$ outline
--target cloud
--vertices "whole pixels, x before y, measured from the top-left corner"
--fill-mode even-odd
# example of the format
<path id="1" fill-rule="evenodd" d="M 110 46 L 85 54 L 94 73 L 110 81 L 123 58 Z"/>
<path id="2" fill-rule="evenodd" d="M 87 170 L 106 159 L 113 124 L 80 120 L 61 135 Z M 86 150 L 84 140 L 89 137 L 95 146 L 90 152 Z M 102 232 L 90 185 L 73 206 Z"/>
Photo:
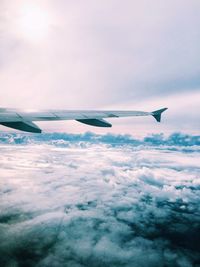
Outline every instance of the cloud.
<path id="1" fill-rule="evenodd" d="M 83 135 L 54 134 L 39 135 L 13 134 L 1 134 L 1 153 L 0 157 L 1 179 L 0 252 L 1 256 L 0 261 L 2 266 L 71 266 L 75 267 L 88 266 L 172 266 L 183 267 L 198 266 L 200 253 L 199 248 L 199 227 L 200 223 L 199 196 L 200 183 L 199 176 L 199 136 L 191 136 L 177 133 L 167 137 L 160 135 L 149 136 L 141 140 L 135 139 L 131 136 L 96 135 L 91 133 Z"/>
<path id="2" fill-rule="evenodd" d="M 143 145 L 151 146 L 155 146 L 160 149 L 162 149 L 162 146 L 167 146 L 168 149 L 177 149 L 182 146 L 184 150 L 187 147 L 192 147 L 194 146 L 196 150 L 200 144 L 200 137 L 197 135 L 191 135 L 180 133 L 174 133 L 168 136 L 164 136 L 162 133 L 149 135 L 141 139 L 134 138 L 132 135 L 124 134 L 125 135 L 110 134 L 106 134 L 102 135 L 91 132 L 87 132 L 83 134 L 54 133 L 35 134 L 19 133 L 1 133 L 0 138 L 0 144 L 16 144 L 23 145 L 34 144 L 38 144 L 43 143 L 62 147 L 73 146 L 91 146 L 91 144 L 105 144 L 113 147 L 118 146 L 125 146 L 127 145 L 136 147 Z"/>

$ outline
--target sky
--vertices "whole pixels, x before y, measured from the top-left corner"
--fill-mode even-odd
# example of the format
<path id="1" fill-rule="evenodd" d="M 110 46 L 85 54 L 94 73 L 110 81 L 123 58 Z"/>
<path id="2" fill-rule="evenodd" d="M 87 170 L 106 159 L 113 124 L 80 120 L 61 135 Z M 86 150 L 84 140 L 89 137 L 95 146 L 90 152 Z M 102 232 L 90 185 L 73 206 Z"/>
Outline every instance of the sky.
<path id="1" fill-rule="evenodd" d="M 199 191 L 200 187 L 199 164 L 200 160 L 200 137 L 180 134 L 173 134 L 168 137 L 160 134 L 150 136 L 143 139 L 136 139 L 127 135 L 97 135 L 93 133 L 81 134 L 67 134 L 60 133 L 36 135 L 12 133 L 0 133 L 0 140 L 0 211 L 0 266 L 9 267 L 46 267 L 50 266 L 55 267 L 113 267 L 117 266 L 124 267 L 189 267 L 200 266 L 200 250 L 199 246 L 200 230 L 200 209 L 199 205 L 200 197 Z"/>
<path id="2" fill-rule="evenodd" d="M 200 129 L 199 119 L 200 107 L 200 55 L 199 51 L 200 43 L 200 33 L 199 29 L 200 21 L 200 0 L 180 0 L 126 1 L 110 0 L 94 1 L 90 0 L 82 1 L 47 0 L 40 1 L 34 0 L 0 0 L 0 7 L 0 103 L 0 107 L 47 109 L 112 109 L 152 111 L 164 107 L 170 108 L 163 116 L 163 124 L 159 125 L 150 118 L 135 118 L 112 120 L 114 127 L 106 132 L 115 133 L 130 133 L 138 135 L 146 134 L 150 132 L 159 132 L 170 133 L 174 131 L 181 131 L 197 134 Z M 56 123 L 38 123 L 46 131 L 65 131 L 75 133 L 88 131 L 88 126 L 81 125 L 76 122 L 58 122 Z M 92 128 L 97 133 L 104 133 L 105 129 Z"/>

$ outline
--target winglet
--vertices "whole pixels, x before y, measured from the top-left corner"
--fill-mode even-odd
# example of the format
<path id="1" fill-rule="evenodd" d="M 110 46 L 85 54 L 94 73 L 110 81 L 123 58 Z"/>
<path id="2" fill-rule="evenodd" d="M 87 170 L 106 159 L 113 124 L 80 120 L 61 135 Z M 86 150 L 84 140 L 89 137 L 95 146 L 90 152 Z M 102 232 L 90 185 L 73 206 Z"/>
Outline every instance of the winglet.
<path id="1" fill-rule="evenodd" d="M 157 122 L 160 122 L 161 120 L 161 115 L 164 111 L 168 109 L 169 108 L 162 108 L 164 109 L 157 110 L 152 112 L 151 115 L 155 118 Z"/>

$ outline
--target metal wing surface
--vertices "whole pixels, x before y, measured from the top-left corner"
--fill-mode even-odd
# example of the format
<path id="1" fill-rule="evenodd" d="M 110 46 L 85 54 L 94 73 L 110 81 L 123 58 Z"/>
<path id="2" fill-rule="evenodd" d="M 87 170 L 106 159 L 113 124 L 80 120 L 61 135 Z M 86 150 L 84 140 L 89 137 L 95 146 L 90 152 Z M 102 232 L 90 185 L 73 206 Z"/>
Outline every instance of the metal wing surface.
<path id="1" fill-rule="evenodd" d="M 37 121 L 48 121 L 71 120 L 75 120 L 79 122 L 93 126 L 100 127 L 111 127 L 112 125 L 104 119 L 109 118 L 129 117 L 136 116 L 153 116 L 156 120 L 160 122 L 161 118 L 161 113 L 165 111 L 167 108 L 160 109 L 153 112 L 135 111 L 115 111 L 106 110 L 108 111 L 82 110 L 45 110 L 41 111 L 33 110 L 28 110 L 12 109 L 0 108 L 0 124 L 12 128 L 23 131 L 41 133 L 42 131 L 37 125 L 32 122 Z"/>

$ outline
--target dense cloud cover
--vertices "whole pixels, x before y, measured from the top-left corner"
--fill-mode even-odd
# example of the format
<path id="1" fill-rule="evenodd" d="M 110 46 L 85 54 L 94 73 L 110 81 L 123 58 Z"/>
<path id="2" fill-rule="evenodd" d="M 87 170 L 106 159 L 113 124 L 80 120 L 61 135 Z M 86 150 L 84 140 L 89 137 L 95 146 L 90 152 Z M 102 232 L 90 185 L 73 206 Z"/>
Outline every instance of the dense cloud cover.
<path id="1" fill-rule="evenodd" d="M 13 266 L 20 267 L 30 266 L 45 267 L 49 266 L 58 267 L 109 266 L 160 267 L 188 267 L 200 265 L 200 251 L 199 247 L 200 233 L 200 210 L 199 206 L 200 196 L 199 192 L 200 188 L 200 137 L 177 133 L 167 137 L 163 135 L 155 135 L 139 140 L 127 135 L 96 135 L 92 133 L 87 133 L 83 135 L 54 134 L 37 135 L 17 134 L 0 134 L 0 180 L 1 184 L 0 191 L 1 198 L 0 209 L 0 266 L 7 267 Z"/>
<path id="2" fill-rule="evenodd" d="M 179 133 L 174 133 L 167 137 L 162 134 L 153 134 L 146 137 L 142 139 L 137 139 L 132 136 L 127 134 L 125 135 L 110 134 L 100 135 L 91 132 L 87 132 L 83 134 L 52 133 L 36 134 L 19 133 L 21 134 L 13 133 L 1 133 L 0 138 L 0 144 L 21 144 L 25 145 L 30 144 L 50 144 L 64 146 L 78 145 L 78 146 L 82 143 L 91 145 L 91 144 L 100 144 L 98 143 L 107 144 L 113 146 L 124 145 L 122 146 L 131 145 L 136 146 L 140 145 L 157 146 L 161 146 L 163 145 L 180 147 L 181 146 L 200 146 L 200 136 L 191 135 Z"/>

